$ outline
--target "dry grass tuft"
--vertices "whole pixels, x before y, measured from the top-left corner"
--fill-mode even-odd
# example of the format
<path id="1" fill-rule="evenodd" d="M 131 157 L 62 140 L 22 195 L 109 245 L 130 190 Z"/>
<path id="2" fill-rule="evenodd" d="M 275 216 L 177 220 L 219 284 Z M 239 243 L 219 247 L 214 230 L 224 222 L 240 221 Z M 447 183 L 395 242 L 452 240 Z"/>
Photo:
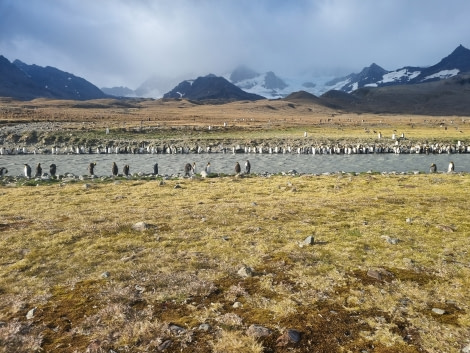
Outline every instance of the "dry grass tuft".
<path id="1" fill-rule="evenodd" d="M 245 178 L 234 181 L 232 177 L 213 178 L 194 182 L 190 180 L 169 180 L 161 187 L 157 181 L 110 183 L 97 183 L 85 191 L 80 183 L 64 185 L 46 184 L 35 187 L 1 187 L 0 210 L 0 296 L 0 352 L 31 352 L 122 351 L 143 352 L 163 349 L 167 352 L 260 352 L 267 351 L 320 352 L 365 351 L 374 352 L 457 352 L 468 343 L 470 332 L 470 265 L 468 254 L 470 176 L 454 174 L 437 176 L 411 175 L 306 176 L 290 178 L 278 176 Z M 278 340 L 289 328 L 301 332 L 301 341 L 280 346 Z M 267 327 L 271 335 L 256 339 L 245 333 L 252 324 Z M 238 272 L 243 265 L 253 268 L 252 277 L 243 277 Z M 140 220 L 152 226 L 142 232 L 131 227 Z M 295 183 L 296 193 L 291 193 L 277 186 Z M 316 237 L 313 245 L 301 244 L 308 235 Z M 184 187 L 174 189 L 176 182 Z M 25 317 L 34 308 L 32 317 Z"/>

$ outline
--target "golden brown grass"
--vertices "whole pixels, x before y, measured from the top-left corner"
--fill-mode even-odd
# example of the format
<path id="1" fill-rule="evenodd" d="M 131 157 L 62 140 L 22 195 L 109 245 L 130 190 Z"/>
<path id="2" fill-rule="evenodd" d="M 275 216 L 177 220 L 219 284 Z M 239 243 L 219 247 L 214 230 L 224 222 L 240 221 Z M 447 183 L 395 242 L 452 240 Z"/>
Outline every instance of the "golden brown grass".
<path id="1" fill-rule="evenodd" d="M 218 105 L 197 104 L 183 100 L 133 100 L 129 101 L 101 100 L 80 102 L 74 101 L 60 101 L 39 99 L 28 102 L 9 101 L 0 99 L 0 124 L 39 122 L 54 122 L 60 124 L 60 130 L 67 130 L 67 135 L 62 131 L 55 131 L 42 134 L 38 138 L 58 144 L 65 139 L 69 139 L 72 130 L 74 141 L 78 143 L 95 139 L 110 139 L 114 141 L 134 139 L 138 140 L 172 138 L 177 140 L 220 139 L 237 139 L 242 141 L 256 139 L 301 139 L 305 130 L 308 134 L 308 138 L 314 142 L 331 141 L 375 141 L 379 132 L 386 138 L 390 139 L 393 133 L 400 137 L 403 132 L 411 141 L 424 142 L 468 142 L 470 130 L 469 117 L 371 114 L 358 114 L 339 111 L 307 102 L 291 102 L 280 100 L 273 101 L 265 100 L 254 102 L 236 102 Z M 103 134 L 107 126 L 111 130 L 110 136 Z M 61 133 L 60 137 L 53 136 Z M 21 138 L 28 139 L 28 135 Z"/>
<path id="2" fill-rule="evenodd" d="M 93 183 L 86 189 L 82 183 L 0 188 L 0 296 L 0 352 L 44 352 L 120 351 L 145 352 L 165 348 L 164 352 L 285 352 L 341 352 L 366 350 L 370 352 L 458 352 L 468 341 L 470 330 L 470 263 L 468 253 L 470 175 L 348 175 L 332 176 L 215 178 L 207 179 L 156 181 L 131 180 L 114 183 Z M 276 340 L 289 328 L 302 332 L 300 343 L 283 345 Z M 264 326 L 273 332 L 268 337 L 254 338 L 245 332 L 252 323 Z M 243 278 L 236 273 L 243 266 L 252 267 L 255 276 Z M 149 224 L 145 231 L 134 230 L 132 226 L 141 220 Z M 308 235 L 316 237 L 313 245 L 301 244 Z M 445 310 L 443 315 L 432 313 L 433 307 Z M 207 331 L 198 328 L 203 322 L 211 325 Z M 34 317 L 28 320 L 25 315 L 34 308 Z M 172 329 L 172 324 L 181 327 L 184 331 Z"/>

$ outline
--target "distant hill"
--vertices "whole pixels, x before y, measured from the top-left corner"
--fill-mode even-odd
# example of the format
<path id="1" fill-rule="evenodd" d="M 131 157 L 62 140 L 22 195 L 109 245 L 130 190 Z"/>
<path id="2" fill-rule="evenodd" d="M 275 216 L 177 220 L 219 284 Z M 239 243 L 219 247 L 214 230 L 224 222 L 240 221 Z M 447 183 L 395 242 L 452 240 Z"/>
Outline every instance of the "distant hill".
<path id="1" fill-rule="evenodd" d="M 285 100 L 293 102 L 303 102 L 316 103 L 320 103 L 321 101 L 318 97 L 313 94 L 310 93 L 305 91 L 297 91 L 299 92 L 294 92 L 289 95 L 285 98 Z"/>
<path id="2" fill-rule="evenodd" d="M 103 93 L 117 97 L 134 97 L 135 95 L 135 91 L 127 87 L 120 86 L 118 87 L 102 87 L 101 90 Z"/>
<path id="3" fill-rule="evenodd" d="M 43 67 L 35 65 L 28 65 L 16 59 L 12 64 L 7 59 L 0 55 L 0 96 L 9 97 L 22 100 L 30 100 L 36 98 L 47 98 L 62 99 L 83 100 L 104 98 L 108 97 L 100 89 L 84 79 L 52 67 Z"/>
<path id="4" fill-rule="evenodd" d="M 191 100 L 203 101 L 222 102 L 244 100 L 248 100 L 252 101 L 264 99 L 266 98 L 255 94 L 247 93 L 224 78 L 213 75 L 208 75 L 203 77 L 199 77 L 194 80 L 187 80 L 183 81 L 170 91 L 163 96 L 163 98 L 175 98 L 173 99 L 183 98 Z"/>

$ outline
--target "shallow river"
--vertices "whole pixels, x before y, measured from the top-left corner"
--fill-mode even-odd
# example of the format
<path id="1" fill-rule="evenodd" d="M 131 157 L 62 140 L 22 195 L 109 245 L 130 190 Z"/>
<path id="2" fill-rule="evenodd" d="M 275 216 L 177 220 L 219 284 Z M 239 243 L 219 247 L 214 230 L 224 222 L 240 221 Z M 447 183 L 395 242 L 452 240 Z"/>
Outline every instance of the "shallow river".
<path id="1" fill-rule="evenodd" d="M 111 168 L 112 162 L 116 162 L 121 174 L 123 165 L 128 164 L 132 174 L 141 172 L 147 174 L 153 173 L 153 164 L 158 163 L 159 175 L 168 175 L 183 173 L 184 164 L 196 162 L 196 173 L 201 172 L 209 161 L 211 165 L 211 173 L 234 174 L 235 163 L 239 161 L 243 172 L 246 159 L 250 160 L 252 173 L 279 173 L 295 170 L 299 173 L 314 174 L 330 173 L 342 171 L 347 172 L 365 172 L 369 171 L 380 172 L 428 172 L 431 163 L 436 163 L 438 172 L 446 171 L 450 161 L 454 162 L 456 172 L 470 172 L 470 154 L 439 154 L 435 155 L 415 154 L 396 154 L 390 153 L 382 154 L 334 155 L 290 154 L 238 154 L 207 153 L 203 154 L 95 154 L 65 155 L 28 154 L 24 155 L 0 155 L 0 167 L 6 167 L 10 176 L 22 175 L 24 164 L 29 164 L 34 172 L 37 163 L 41 163 L 44 172 L 49 172 L 49 165 L 54 162 L 57 166 L 57 174 L 72 173 L 78 175 L 87 175 L 89 162 L 96 162 L 95 175 L 100 176 L 111 175 Z"/>

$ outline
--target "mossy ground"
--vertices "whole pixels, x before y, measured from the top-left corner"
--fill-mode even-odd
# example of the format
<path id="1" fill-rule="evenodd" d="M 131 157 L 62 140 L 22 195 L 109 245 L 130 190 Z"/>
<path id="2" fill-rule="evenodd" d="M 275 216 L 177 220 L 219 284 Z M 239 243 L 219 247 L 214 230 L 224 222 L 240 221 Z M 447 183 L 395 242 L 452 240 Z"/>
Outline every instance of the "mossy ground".
<path id="1" fill-rule="evenodd" d="M 468 216 L 470 176 L 466 174 L 400 175 L 343 175 L 330 176 L 226 177 L 159 181 L 123 180 L 112 182 L 60 184 L 53 183 L 36 186 L 0 186 L 0 323 L 0 352 L 63 352 L 156 351 L 164 341 L 172 341 L 166 352 L 459 352 L 470 336 L 470 264 L 468 251 L 470 228 Z M 278 345 L 277 338 L 290 327 L 302 333 L 298 344 Z M 263 325 L 273 331 L 269 337 L 256 339 L 246 334 L 246 329 L 253 324 Z M 254 277 L 242 278 L 237 273 L 243 265 L 254 269 Z M 149 225 L 145 231 L 133 230 L 132 225 L 141 221 Z M 303 240 L 311 234 L 315 239 L 314 245 L 302 245 Z M 202 322 L 211 325 L 208 331 L 197 329 Z M 36 307 L 33 319 L 26 319 L 26 313 Z M 186 330 L 178 333 L 171 329 L 172 323 Z M 434 314 L 433 308 L 444 309 L 444 315 Z"/>

